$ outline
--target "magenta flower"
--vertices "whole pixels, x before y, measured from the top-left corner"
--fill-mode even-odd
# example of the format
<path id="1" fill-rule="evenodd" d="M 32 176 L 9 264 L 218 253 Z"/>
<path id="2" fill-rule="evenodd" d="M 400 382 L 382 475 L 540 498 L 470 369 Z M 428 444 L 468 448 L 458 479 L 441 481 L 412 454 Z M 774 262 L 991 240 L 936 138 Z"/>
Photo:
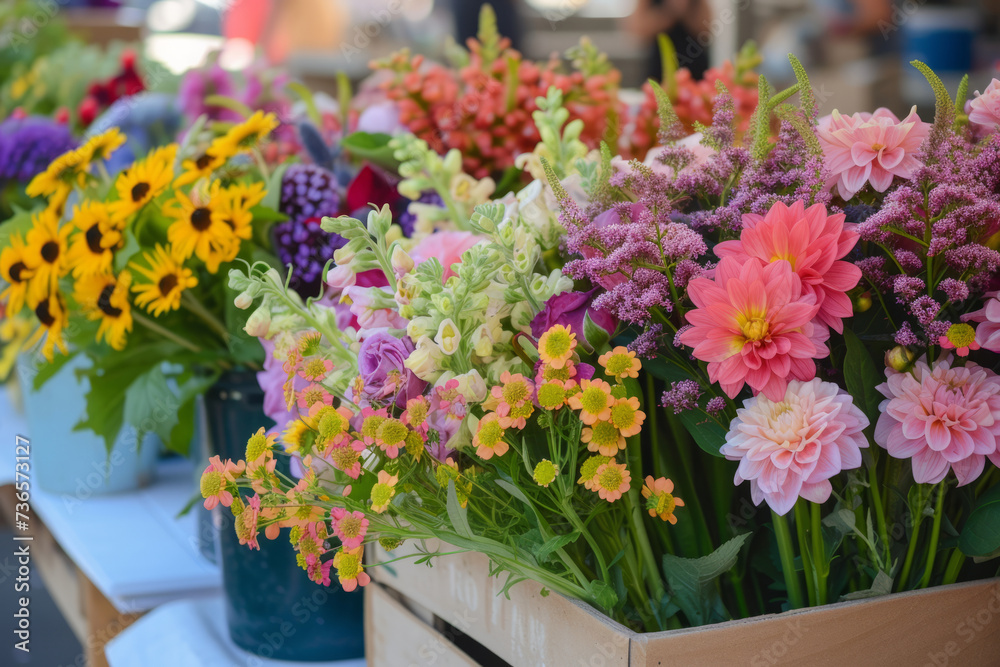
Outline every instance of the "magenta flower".
<path id="1" fill-rule="evenodd" d="M 981 126 L 983 130 L 990 132 L 995 131 L 1000 124 L 1000 81 L 994 78 L 983 93 L 976 91 L 974 99 L 969 102 L 969 123 Z"/>
<path id="2" fill-rule="evenodd" d="M 405 366 L 405 362 L 414 349 L 412 342 L 407 336 L 397 337 L 389 333 L 387 329 L 372 330 L 362 342 L 358 352 L 358 370 L 364 384 L 361 396 L 354 399 L 362 398 L 367 401 L 384 399 L 394 395 L 396 405 L 403 408 L 409 399 L 422 395 L 427 383 L 416 376 L 410 369 Z"/>
<path id="3" fill-rule="evenodd" d="M 750 482 L 752 499 L 758 506 L 763 500 L 778 514 L 783 515 L 791 509 L 799 497 L 818 503 L 828 500 L 833 490 L 829 479 L 843 470 L 858 468 L 862 462 L 860 449 L 869 446 L 863 432 L 870 422 L 849 396 L 835 384 L 813 379 L 807 382 L 791 381 L 781 401 L 777 403 L 762 395 L 747 399 L 732 422 L 721 452 L 727 459 L 739 461 L 734 483 Z"/>
<path id="4" fill-rule="evenodd" d="M 531 330 L 534 337 L 539 338 L 554 325 L 568 326 L 572 331 L 582 334 L 578 338 L 585 348 L 590 349 L 590 344 L 582 337 L 586 315 L 597 325 L 607 331 L 609 336 L 613 336 L 618 324 L 617 318 L 607 312 L 593 307 L 593 301 L 599 290 L 595 288 L 585 292 L 565 292 L 549 297 L 543 308 L 531 321 Z"/>
<path id="5" fill-rule="evenodd" d="M 930 368 L 925 360 L 919 360 L 907 374 L 886 369 L 887 382 L 876 387 L 886 398 L 880 405 L 881 414 L 875 429 L 875 441 L 893 457 L 912 460 L 914 480 L 919 483 L 937 483 L 945 478 L 949 470 L 954 470 L 960 486 L 973 481 L 983 472 L 986 456 L 1000 466 L 997 444 L 1000 433 L 1000 376 L 969 361 L 965 366 L 953 367 L 949 356 L 939 360 Z"/>
<path id="6" fill-rule="evenodd" d="M 842 319 L 853 315 L 852 302 L 846 293 L 857 285 L 862 275 L 861 270 L 843 259 L 856 245 L 858 238 L 853 225 L 845 224 L 845 214 L 828 215 L 824 204 L 815 204 L 806 210 L 802 201 L 796 202 L 790 207 L 778 200 L 764 216 L 749 214 L 743 216 L 743 229 L 739 240 L 725 241 L 715 246 L 715 254 L 720 257 L 734 257 L 742 263 L 752 256 L 766 263 L 786 259 L 801 280 L 803 294 L 814 294 L 819 308 L 815 319 L 839 332 L 843 331 Z"/>
<path id="7" fill-rule="evenodd" d="M 872 114 L 865 112 L 844 116 L 835 110 L 831 116 L 821 119 L 817 132 L 824 154 L 826 164 L 842 198 L 848 201 L 869 182 L 877 192 L 886 192 L 895 176 L 909 178 L 922 164 L 915 156 L 924 140 L 929 134 L 930 125 L 920 120 L 914 106 L 908 116 L 901 122 L 889 109 L 879 108 Z"/>
<path id="8" fill-rule="evenodd" d="M 746 383 L 775 402 L 783 400 L 789 379 L 810 380 L 815 376 L 815 363 L 811 360 L 828 355 L 826 348 L 812 339 L 820 340 L 811 321 L 819 310 L 815 294 L 803 294 L 802 283 L 787 261 L 781 260 L 766 264 L 752 257 L 741 263 L 733 257 L 723 257 L 715 272 L 715 279 L 695 278 L 688 286 L 689 296 L 697 307 L 685 314 L 691 326 L 678 334 L 681 343 L 693 347 L 694 357 L 707 362 L 710 381 L 719 383 L 728 396 L 735 397 Z"/>
<path id="9" fill-rule="evenodd" d="M 987 299 L 984 307 L 979 310 L 962 316 L 963 321 L 977 323 L 975 339 L 979 346 L 987 350 L 1000 353 L 1000 290 L 986 294 Z"/>

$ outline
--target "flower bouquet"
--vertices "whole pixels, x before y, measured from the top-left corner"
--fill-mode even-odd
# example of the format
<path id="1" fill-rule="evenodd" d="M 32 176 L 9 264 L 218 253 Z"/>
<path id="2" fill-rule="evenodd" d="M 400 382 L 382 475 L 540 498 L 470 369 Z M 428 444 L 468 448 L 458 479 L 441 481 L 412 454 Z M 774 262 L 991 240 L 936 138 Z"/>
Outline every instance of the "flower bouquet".
<path id="1" fill-rule="evenodd" d="M 283 218 L 268 201 L 269 170 L 259 157 L 261 144 L 278 123 L 273 116 L 259 112 L 240 122 L 214 127 L 214 138 L 204 144 L 197 124 L 184 144 L 171 143 L 142 153 L 115 176 L 105 166 L 129 139 L 115 126 L 55 158 L 26 188 L 29 195 L 47 201 L 43 209 L 18 214 L 1 227 L 0 276 L 6 285 L 1 295 L 8 319 L 24 316 L 35 330 L 25 344 L 39 343 L 48 362 L 37 368 L 36 389 L 54 376 L 70 359 L 81 354 L 91 361 L 83 373 L 89 380 L 86 416 L 78 426 L 100 434 L 109 450 L 126 422 L 142 433 L 154 432 L 172 449 L 186 453 L 194 429 L 194 399 L 224 371 L 238 365 L 259 366 L 264 357 L 259 345 L 238 335 L 242 328 L 260 327 L 236 308 L 219 271 L 238 258 L 277 263 L 269 251 L 268 226 Z"/>
<path id="2" fill-rule="evenodd" d="M 703 624 L 989 576 L 1000 541 L 997 506 L 1000 421 L 999 267 L 998 83 L 966 105 L 966 82 L 953 100 L 938 78 L 918 61 L 938 97 L 933 124 L 911 113 L 901 121 L 888 110 L 818 118 L 807 74 L 793 57 L 797 85 L 777 92 L 760 76 L 756 106 L 740 139 L 734 95 L 719 81 L 710 124 L 692 141 L 663 89 L 654 82 L 661 145 L 648 163 L 615 159 L 607 145 L 591 152 L 557 87 L 536 100 L 541 141 L 521 159 L 536 180 L 518 193 L 489 201 L 491 185 L 466 174 L 457 148 L 440 157 L 422 139 L 404 135 L 392 140 L 405 192 L 435 191 L 442 204 L 410 204 L 420 219 L 412 239 L 400 235 L 386 206 L 366 218 L 325 217 L 321 228 L 343 238 L 322 299 L 303 300 L 266 264 L 248 263 L 229 272 L 237 303 L 270 322 L 253 331 L 271 342 L 268 364 L 280 380 L 267 387 L 283 412 L 280 429 L 251 434 L 243 461 L 212 459 L 201 479 L 205 504 L 231 506 L 240 541 L 253 549 L 285 528 L 300 565 L 316 583 L 354 589 L 369 582 L 363 549 L 375 541 L 390 552 L 405 540 L 486 554 L 507 589 L 524 578 L 587 603 L 630 628 L 647 631 Z M 294 479 L 275 471 L 276 458 L 290 455 L 297 462 Z M 416 548 L 420 561 L 445 552 Z"/>

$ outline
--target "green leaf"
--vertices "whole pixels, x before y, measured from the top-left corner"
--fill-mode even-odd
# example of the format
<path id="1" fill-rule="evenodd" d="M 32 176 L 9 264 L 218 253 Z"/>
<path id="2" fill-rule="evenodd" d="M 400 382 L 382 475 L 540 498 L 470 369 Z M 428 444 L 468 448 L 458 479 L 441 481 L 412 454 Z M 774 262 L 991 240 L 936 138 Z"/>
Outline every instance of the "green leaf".
<path id="1" fill-rule="evenodd" d="M 856 405 L 868 416 L 870 422 L 873 426 L 879 415 L 879 405 L 884 398 L 875 387 L 884 381 L 884 377 L 879 373 L 867 349 L 853 332 L 849 329 L 845 328 L 843 333 L 846 345 L 846 352 L 844 362 L 844 376 L 847 389 L 852 396 Z"/>
<path id="2" fill-rule="evenodd" d="M 466 508 L 461 507 L 457 497 L 454 480 L 449 479 L 447 494 L 447 511 L 449 519 L 454 529 L 459 535 L 468 539 L 473 539 L 473 534 L 468 521 Z"/>
<path id="3" fill-rule="evenodd" d="M 307 114 L 312 122 L 318 127 L 322 126 L 322 118 L 316 106 L 314 98 L 308 87 L 298 82 L 289 82 L 286 87 L 300 98 L 306 107 Z"/>
<path id="4" fill-rule="evenodd" d="M 253 207 L 250 211 L 253 217 L 253 224 L 269 224 L 288 220 L 288 216 L 274 209 L 262 205 L 258 205 Z"/>
<path id="5" fill-rule="evenodd" d="M 995 484 L 979 498 L 974 509 L 966 521 L 960 536 L 958 544 L 962 552 L 970 556 L 987 556 L 1000 549 L 1000 484 Z"/>
<path id="6" fill-rule="evenodd" d="M 602 350 L 610 340 L 613 332 L 609 332 L 592 321 L 588 311 L 585 315 L 583 336 L 586 344 L 590 349 L 595 351 Z"/>
<path id="7" fill-rule="evenodd" d="M 523 170 L 515 166 L 510 166 L 502 173 L 492 197 L 495 201 L 510 192 L 514 192 L 518 187 L 521 181 Z"/>
<path id="8" fill-rule="evenodd" d="M 115 253 L 113 263 L 115 272 L 119 272 L 126 268 L 129 262 L 141 252 L 141 247 L 131 228 L 126 228 L 123 236 L 125 241 L 124 245 L 120 250 Z"/>
<path id="9" fill-rule="evenodd" d="M 751 533 L 746 533 L 729 540 L 709 555 L 699 558 L 683 558 L 669 554 L 663 555 L 663 571 L 672 593 L 672 602 L 676 604 L 686 616 L 691 625 L 702 625 L 706 623 L 727 620 L 722 616 L 718 589 L 714 584 L 715 579 L 731 569 L 735 564 L 740 551 Z"/>
<path id="10" fill-rule="evenodd" d="M 614 608 L 618 602 L 618 596 L 614 589 L 608 584 L 599 580 L 595 580 L 590 582 L 588 589 L 594 604 L 603 610 L 610 610 Z"/>
<path id="11" fill-rule="evenodd" d="M 576 541 L 582 534 L 578 531 L 573 531 L 575 532 L 563 535 L 558 535 L 550 539 L 536 549 L 534 553 L 540 562 L 547 560 L 550 555 L 556 551 Z"/>
<path id="12" fill-rule="evenodd" d="M 125 390 L 123 418 L 136 429 L 136 437 L 140 447 L 145 433 L 154 432 L 164 441 L 169 440 L 169 433 L 177 423 L 176 398 L 170 390 L 167 378 L 158 364 L 139 377 Z"/>
<path id="13" fill-rule="evenodd" d="M 32 387 L 34 391 L 39 391 L 45 383 L 49 381 L 54 376 L 70 361 L 78 354 L 79 350 L 74 349 L 68 354 L 55 356 L 51 362 L 46 361 L 42 363 L 37 367 L 37 371 L 33 379 Z"/>
<path id="14" fill-rule="evenodd" d="M 282 183 L 284 175 L 291 163 L 285 162 L 276 168 L 271 174 L 267 184 L 267 188 L 265 196 L 259 205 L 261 207 L 276 211 L 280 209 L 280 201 L 282 189 Z"/>
<path id="15" fill-rule="evenodd" d="M 395 158 L 393 149 L 388 146 L 392 137 L 385 133 L 354 132 L 343 139 L 341 143 L 341 147 L 356 158 L 365 160 L 394 172 L 398 169 L 399 161 Z"/>
<path id="16" fill-rule="evenodd" d="M 865 599 L 887 595 L 891 593 L 893 581 L 892 577 L 880 570 L 876 575 L 870 588 L 846 594 L 841 597 L 841 601 Z"/>
<path id="17" fill-rule="evenodd" d="M 686 429 L 701 449 L 707 453 L 717 457 L 723 457 L 720 451 L 725 442 L 726 430 L 717 421 L 702 410 L 684 410 L 678 416 Z"/>

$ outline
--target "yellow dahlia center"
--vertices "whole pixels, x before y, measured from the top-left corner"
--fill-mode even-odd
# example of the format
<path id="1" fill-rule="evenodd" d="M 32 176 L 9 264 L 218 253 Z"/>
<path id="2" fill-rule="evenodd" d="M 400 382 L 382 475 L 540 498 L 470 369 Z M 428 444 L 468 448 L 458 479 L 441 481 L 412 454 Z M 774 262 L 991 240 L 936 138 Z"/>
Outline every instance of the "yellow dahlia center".
<path id="1" fill-rule="evenodd" d="M 754 341 L 758 341 L 766 338 L 769 332 L 769 325 L 766 319 L 755 317 L 748 320 L 742 327 L 742 334 L 749 340 Z"/>
<path id="2" fill-rule="evenodd" d="M 330 409 L 321 417 L 318 426 L 320 436 L 324 441 L 332 438 L 338 435 L 344 431 L 347 424 L 343 416 L 334 409 Z"/>
<path id="3" fill-rule="evenodd" d="M 380 426 L 388 418 L 378 415 L 372 415 L 365 419 L 362 425 L 362 436 L 369 438 L 375 438 Z"/>
<path id="4" fill-rule="evenodd" d="M 965 323 L 951 324 L 951 326 L 946 333 L 947 339 L 957 348 L 968 347 L 975 339 L 975 329 L 970 325 Z"/>
<path id="5" fill-rule="evenodd" d="M 658 515 L 668 514 L 672 514 L 676 504 L 673 496 L 669 493 L 662 493 L 657 495 L 655 510 Z"/>
<path id="6" fill-rule="evenodd" d="M 353 555 L 348 555 L 341 551 L 341 556 L 338 562 L 337 570 L 340 579 L 355 579 L 361 571 L 360 562 L 357 556 Z"/>
<path id="7" fill-rule="evenodd" d="M 323 392 L 318 388 L 307 388 L 300 394 L 305 403 L 307 408 L 314 404 L 314 403 L 322 401 L 323 397 Z"/>
<path id="8" fill-rule="evenodd" d="M 530 402 L 526 402 L 519 406 L 512 407 L 509 413 L 509 417 L 512 419 L 518 419 L 530 417 L 534 410 L 534 405 Z"/>
<path id="9" fill-rule="evenodd" d="M 348 446 L 334 449 L 331 454 L 334 465 L 341 470 L 349 470 L 359 459 L 359 453 L 352 448 Z"/>
<path id="10" fill-rule="evenodd" d="M 593 456 L 584 461 L 581 467 L 581 477 L 580 482 L 588 481 L 594 478 L 599 467 L 610 461 L 610 457 L 604 456 Z"/>
<path id="11" fill-rule="evenodd" d="M 592 442 L 600 446 L 605 446 L 615 444 L 619 441 L 619 434 L 618 430 L 611 422 L 599 421 L 592 426 Z"/>
<path id="12" fill-rule="evenodd" d="M 214 470 L 205 473 L 202 477 L 200 483 L 200 489 L 203 497 L 208 498 L 218 494 L 222 487 L 222 477 L 220 473 Z"/>
<path id="13" fill-rule="evenodd" d="M 428 412 L 428 405 L 421 401 L 413 403 L 413 406 L 408 409 L 407 416 L 410 423 L 415 426 L 419 426 L 423 424 L 426 419 Z"/>

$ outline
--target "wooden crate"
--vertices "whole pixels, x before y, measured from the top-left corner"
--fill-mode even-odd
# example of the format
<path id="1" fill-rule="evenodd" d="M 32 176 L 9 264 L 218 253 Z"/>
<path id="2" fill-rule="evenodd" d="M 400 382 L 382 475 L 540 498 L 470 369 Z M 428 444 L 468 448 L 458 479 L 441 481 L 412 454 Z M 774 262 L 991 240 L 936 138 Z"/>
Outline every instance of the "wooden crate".
<path id="1" fill-rule="evenodd" d="M 717 667 L 727 665 L 877 665 L 881 667 L 934 665 L 993 666 L 1000 664 L 1000 578 L 992 579 L 723 623 L 699 628 L 638 634 L 608 619 L 585 604 L 554 594 L 543 595 L 540 584 L 525 581 L 511 588 L 509 600 L 498 594 L 503 582 L 489 576 L 488 558 L 474 552 L 437 558 L 432 568 L 406 560 L 370 569 L 374 580 L 368 610 L 368 664 L 372 667 L 443 664 L 426 648 L 443 639 L 440 632 L 405 606 L 409 602 L 432 613 L 438 626 L 465 635 L 511 665 L 595 667 L 616 665 L 634 667 L 673 665 Z M 447 659 L 470 659 L 449 641 L 447 646 L 459 653 Z M 406 632 L 391 630 L 397 622 Z M 385 553 L 376 553 L 376 558 L 389 559 Z M 392 553 L 397 558 L 406 546 Z M 403 604 L 388 596 L 391 591 Z"/>

